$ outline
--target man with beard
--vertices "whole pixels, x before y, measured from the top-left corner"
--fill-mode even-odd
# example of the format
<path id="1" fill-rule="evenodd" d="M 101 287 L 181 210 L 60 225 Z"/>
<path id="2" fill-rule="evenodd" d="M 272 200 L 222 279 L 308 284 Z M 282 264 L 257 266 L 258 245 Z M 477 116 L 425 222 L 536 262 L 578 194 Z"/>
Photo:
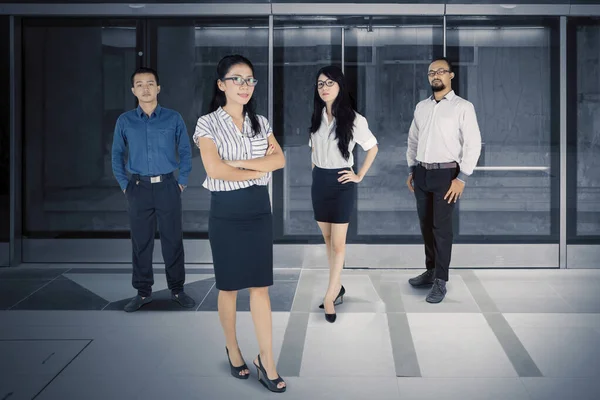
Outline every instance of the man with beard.
<path id="1" fill-rule="evenodd" d="M 481 153 L 481 136 L 473 104 L 455 94 L 451 86 L 451 82 L 455 75 L 450 62 L 445 58 L 437 58 L 429 65 L 428 76 L 433 95 L 417 104 L 408 137 L 407 161 L 410 169 L 407 186 L 415 195 L 421 230 L 425 246 L 426 271 L 417 277 L 408 280 L 413 287 L 432 287 L 425 300 L 430 303 L 440 303 L 447 293 L 446 284 L 448 279 L 453 237 L 452 215 L 457 201 L 461 197 L 468 177 L 472 174 Z"/>

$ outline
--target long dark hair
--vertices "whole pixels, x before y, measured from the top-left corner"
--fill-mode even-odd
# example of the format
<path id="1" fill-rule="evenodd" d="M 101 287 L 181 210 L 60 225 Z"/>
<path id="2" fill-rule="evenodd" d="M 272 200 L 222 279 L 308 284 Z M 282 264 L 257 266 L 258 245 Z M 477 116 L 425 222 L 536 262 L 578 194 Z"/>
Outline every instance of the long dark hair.
<path id="1" fill-rule="evenodd" d="M 309 136 L 318 131 L 322 120 L 322 111 L 325 106 L 325 102 L 320 98 L 317 85 L 319 76 L 322 74 L 337 83 L 339 87 L 339 92 L 332 105 L 332 114 L 336 120 L 335 134 L 338 141 L 338 147 L 344 159 L 348 160 L 350 154 L 348 148 L 353 136 L 354 121 L 356 116 L 356 112 L 353 107 L 351 97 L 347 89 L 344 75 L 340 68 L 332 65 L 321 68 L 316 75 L 314 93 L 314 105 Z"/>
<path id="2" fill-rule="evenodd" d="M 218 80 L 225 78 L 226 75 L 234 65 L 245 64 L 252 70 L 254 76 L 254 68 L 250 60 L 240 55 L 229 55 L 222 58 L 217 65 L 217 73 L 218 79 L 215 80 L 213 97 L 210 106 L 210 112 L 215 112 L 218 108 L 226 105 L 227 101 L 225 93 L 218 88 Z M 250 100 L 243 108 L 243 114 L 248 116 L 250 120 L 252 129 L 252 136 L 254 136 L 260 132 L 260 125 L 255 110 L 255 103 L 253 95 Z"/>

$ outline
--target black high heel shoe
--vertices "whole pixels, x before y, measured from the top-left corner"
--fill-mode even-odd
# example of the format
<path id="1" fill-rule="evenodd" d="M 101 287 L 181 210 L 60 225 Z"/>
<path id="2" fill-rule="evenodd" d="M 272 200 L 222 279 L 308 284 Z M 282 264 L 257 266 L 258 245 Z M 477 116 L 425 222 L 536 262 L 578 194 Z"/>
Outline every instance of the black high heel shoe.
<path id="1" fill-rule="evenodd" d="M 249 370 L 245 362 L 242 366 L 238 367 L 234 367 L 231 362 L 229 355 L 228 349 L 226 346 L 226 352 L 230 367 L 231 375 L 239 379 L 248 379 L 249 377 L 249 373 L 244 375 L 240 375 L 240 372 L 244 370 Z"/>
<path id="2" fill-rule="evenodd" d="M 343 296 L 344 296 L 346 292 L 344 286 L 342 285 L 340 290 L 334 301 L 334 306 L 337 305 L 342 304 L 343 302 Z M 324 305 L 323 303 L 319 305 L 320 310 L 321 309 L 324 309 Z M 339 303 L 337 302 L 339 298 Z"/>
<path id="3" fill-rule="evenodd" d="M 345 294 L 345 289 L 342 285 L 340 290 L 334 301 L 334 306 L 338 305 L 343 304 L 343 298 Z M 330 314 L 325 313 L 325 317 L 327 321 L 331 323 L 335 322 L 336 318 L 336 313 Z M 319 307 L 320 309 L 324 309 L 324 304 L 322 303 Z M 338 301 L 339 298 L 339 303 Z"/>
<path id="4" fill-rule="evenodd" d="M 270 380 L 260 358 L 260 353 L 258 356 L 258 361 L 259 365 L 254 364 L 257 369 L 257 373 L 259 382 L 269 390 L 276 393 L 282 393 L 286 391 L 286 386 L 279 388 L 278 385 L 281 382 L 285 382 L 279 375 L 275 380 Z M 263 378 L 265 379 L 261 378 L 261 374 Z"/>

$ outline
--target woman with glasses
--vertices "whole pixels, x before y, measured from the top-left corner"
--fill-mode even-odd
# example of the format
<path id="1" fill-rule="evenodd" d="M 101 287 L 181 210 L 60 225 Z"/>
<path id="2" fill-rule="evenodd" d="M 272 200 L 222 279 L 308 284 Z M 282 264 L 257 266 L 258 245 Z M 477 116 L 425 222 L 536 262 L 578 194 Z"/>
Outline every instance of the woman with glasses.
<path id="1" fill-rule="evenodd" d="M 271 206 L 267 187 L 272 171 L 283 168 L 285 163 L 283 153 L 273 134 L 267 119 L 255 113 L 253 94 L 257 81 L 254 77 L 254 68 L 249 60 L 239 55 L 232 55 L 222 58 L 217 67 L 217 78 L 210 113 L 199 118 L 193 138 L 201 153 L 202 160 L 207 176 L 203 186 L 212 192 L 209 219 L 209 237 L 213 259 L 216 287 L 219 291 L 218 300 L 218 310 L 226 342 L 226 351 L 232 376 L 241 379 L 248 379 L 249 371 L 238 346 L 236 331 L 236 303 L 238 290 L 248 288 L 250 295 L 250 306 L 260 351 L 254 362 L 260 382 L 272 392 L 282 392 L 286 390 L 285 382 L 277 373 L 272 348 L 272 320 L 268 287 L 273 284 L 273 255 Z"/>
<path id="2" fill-rule="evenodd" d="M 366 119 L 354 110 L 342 71 L 336 66 L 328 66 L 319 70 L 315 84 L 314 97 L 314 106 L 309 133 L 310 137 L 309 144 L 312 149 L 312 174 L 313 178 L 311 190 L 314 215 L 325 240 L 330 271 L 328 288 L 323 302 L 319 307 L 324 309 L 326 321 L 333 323 L 336 319 L 335 305 L 342 303 L 345 289 L 341 283 L 341 274 L 345 257 L 345 246 L 348 227 L 356 196 L 356 184 L 361 182 L 371 166 L 378 151 L 377 140 L 370 130 Z M 354 161 L 352 152 L 357 142 L 367 153 L 363 164 L 357 174 L 353 169 Z"/>

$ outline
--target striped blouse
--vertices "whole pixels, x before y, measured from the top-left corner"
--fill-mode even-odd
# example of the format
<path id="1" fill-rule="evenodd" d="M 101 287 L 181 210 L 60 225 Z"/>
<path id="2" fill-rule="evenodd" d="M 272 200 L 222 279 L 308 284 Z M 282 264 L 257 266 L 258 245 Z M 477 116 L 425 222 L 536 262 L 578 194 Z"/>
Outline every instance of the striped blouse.
<path id="1" fill-rule="evenodd" d="M 198 144 L 198 138 L 210 138 L 215 144 L 222 160 L 243 160 L 259 158 L 265 155 L 268 145 L 268 137 L 273 133 L 268 121 L 265 117 L 258 115 L 260 130 L 255 136 L 251 136 L 252 128 L 250 120 L 246 115 L 243 127 L 243 132 L 240 132 L 229 114 L 220 107 L 217 110 L 198 119 L 193 138 L 194 143 Z M 271 172 L 259 179 L 254 179 L 243 181 L 226 181 L 212 178 L 207 176 L 203 184 L 205 188 L 211 191 L 231 191 L 249 187 L 254 185 L 267 186 L 271 177 Z"/>

